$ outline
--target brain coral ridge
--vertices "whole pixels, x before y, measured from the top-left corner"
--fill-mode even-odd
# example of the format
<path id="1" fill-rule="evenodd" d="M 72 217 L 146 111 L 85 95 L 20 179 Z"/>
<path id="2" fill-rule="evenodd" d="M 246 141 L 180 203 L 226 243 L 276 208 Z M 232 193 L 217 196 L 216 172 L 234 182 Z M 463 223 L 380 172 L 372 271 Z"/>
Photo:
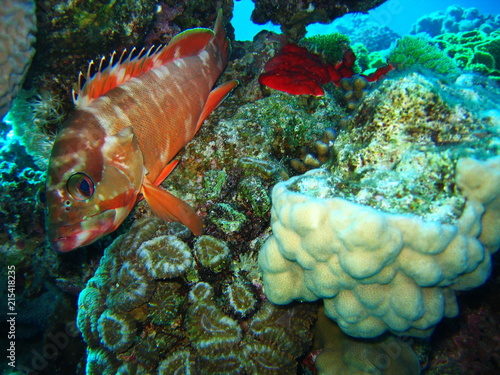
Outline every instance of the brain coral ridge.
<path id="1" fill-rule="evenodd" d="M 467 158 L 460 159 L 456 168 L 456 182 L 466 200 L 462 215 L 453 225 L 425 221 L 416 215 L 387 213 L 337 197 L 332 189 L 330 174 L 324 170 L 315 170 L 276 185 L 273 191 L 272 225 L 273 233 L 260 251 L 259 263 L 263 271 L 264 291 L 271 302 L 284 305 L 294 300 L 324 300 L 326 314 L 337 322 L 343 331 L 354 337 L 375 337 L 388 330 L 400 335 L 428 336 L 443 317 L 452 317 L 459 314 L 455 291 L 478 287 L 488 278 L 491 268 L 491 255 L 500 245 L 500 156 L 483 161 Z"/>

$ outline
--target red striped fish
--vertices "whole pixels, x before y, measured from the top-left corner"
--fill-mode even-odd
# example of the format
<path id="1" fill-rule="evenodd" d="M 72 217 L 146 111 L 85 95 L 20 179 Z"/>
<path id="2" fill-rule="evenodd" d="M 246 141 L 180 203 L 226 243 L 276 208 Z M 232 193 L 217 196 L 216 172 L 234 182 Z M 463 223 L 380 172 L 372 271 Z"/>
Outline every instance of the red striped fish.
<path id="1" fill-rule="evenodd" d="M 201 28 L 186 30 L 172 39 L 169 45 L 159 49 L 146 51 L 135 58 L 122 54 L 118 62 L 111 62 L 107 68 L 101 69 L 91 78 L 87 72 L 87 80 L 74 96 L 76 108 L 55 141 L 48 168 L 46 184 L 46 222 L 47 234 L 52 247 L 61 252 L 66 252 L 91 243 L 116 229 L 128 215 L 138 200 L 145 198 L 152 210 L 164 220 L 182 222 L 196 235 L 202 234 L 202 222 L 190 206 L 158 186 L 177 164 L 171 161 L 178 151 L 192 139 L 206 118 L 236 85 L 236 81 L 227 82 L 212 91 L 213 86 L 227 64 L 229 45 L 222 23 L 222 15 L 220 11 L 213 30 Z"/>

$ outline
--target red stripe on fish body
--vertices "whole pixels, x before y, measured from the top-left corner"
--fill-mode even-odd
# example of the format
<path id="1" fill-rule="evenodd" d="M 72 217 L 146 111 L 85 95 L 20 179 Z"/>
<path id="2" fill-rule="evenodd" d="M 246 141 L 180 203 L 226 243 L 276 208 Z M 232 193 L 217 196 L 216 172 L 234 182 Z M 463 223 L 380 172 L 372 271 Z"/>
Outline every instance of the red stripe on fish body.
<path id="1" fill-rule="evenodd" d="M 76 110 L 56 139 L 49 166 L 46 189 L 47 205 L 47 233 L 52 246 L 60 251 L 69 251 L 88 244 L 117 228 L 132 209 L 140 192 L 144 196 L 154 212 L 164 219 L 183 222 L 197 235 L 202 231 L 201 221 L 187 204 L 151 183 L 168 174 L 167 164 L 187 142 L 192 139 L 204 119 L 237 83 L 231 82 L 211 91 L 215 82 L 227 64 L 229 48 L 219 14 L 214 31 L 203 29 L 188 30 L 174 38 L 170 45 L 153 53 L 149 51 L 137 59 L 121 56 L 118 64 L 112 64 L 87 82 L 75 96 Z"/>

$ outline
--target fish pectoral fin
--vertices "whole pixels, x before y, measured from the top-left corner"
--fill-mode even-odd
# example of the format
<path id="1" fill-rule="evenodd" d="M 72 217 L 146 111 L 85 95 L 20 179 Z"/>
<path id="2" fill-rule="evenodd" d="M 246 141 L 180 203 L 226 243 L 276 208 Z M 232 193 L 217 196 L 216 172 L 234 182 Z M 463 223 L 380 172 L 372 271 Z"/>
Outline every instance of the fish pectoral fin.
<path id="1" fill-rule="evenodd" d="M 203 230 L 203 223 L 192 208 L 185 202 L 159 187 L 155 186 L 145 179 L 142 188 L 141 192 L 154 213 L 163 220 L 173 222 L 180 222 L 186 226 L 196 235 L 201 235 Z"/>
<path id="2" fill-rule="evenodd" d="M 165 167 L 160 174 L 153 183 L 154 186 L 159 186 L 168 176 L 175 168 L 179 162 L 178 160 L 175 160 L 173 161 L 167 165 Z"/>
<path id="3" fill-rule="evenodd" d="M 206 102 L 197 124 L 196 132 L 198 131 L 204 121 L 210 114 L 226 97 L 236 86 L 239 82 L 237 80 L 233 80 L 223 84 L 211 91 Z"/>

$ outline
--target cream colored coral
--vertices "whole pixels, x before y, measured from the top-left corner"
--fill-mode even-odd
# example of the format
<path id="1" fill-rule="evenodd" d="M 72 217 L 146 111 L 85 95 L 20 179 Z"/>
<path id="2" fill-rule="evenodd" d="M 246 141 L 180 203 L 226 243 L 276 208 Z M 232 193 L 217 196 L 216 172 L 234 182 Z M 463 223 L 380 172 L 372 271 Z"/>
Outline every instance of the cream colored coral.
<path id="1" fill-rule="evenodd" d="M 3 0 L 0 9 L 0 120 L 8 110 L 13 99 L 16 95 L 23 81 L 32 57 L 35 52 L 33 46 L 35 40 L 34 33 L 36 29 L 35 20 L 35 2 L 32 0 Z"/>
<path id="2" fill-rule="evenodd" d="M 332 190 L 331 175 L 321 168 L 278 184 L 273 188 L 272 234 L 259 253 L 259 263 L 263 271 L 264 290 L 271 303 L 285 304 L 295 300 L 312 301 L 323 298 L 327 316 L 337 321 L 343 331 L 354 337 L 375 337 L 388 330 L 398 334 L 428 336 L 441 318 L 457 316 L 458 308 L 454 291 L 473 288 L 483 284 L 491 272 L 490 255 L 500 246 L 500 156 L 484 161 L 461 159 L 457 165 L 456 182 L 467 202 L 460 218 L 453 225 L 425 221 L 414 215 L 389 214 L 336 197 Z"/>

